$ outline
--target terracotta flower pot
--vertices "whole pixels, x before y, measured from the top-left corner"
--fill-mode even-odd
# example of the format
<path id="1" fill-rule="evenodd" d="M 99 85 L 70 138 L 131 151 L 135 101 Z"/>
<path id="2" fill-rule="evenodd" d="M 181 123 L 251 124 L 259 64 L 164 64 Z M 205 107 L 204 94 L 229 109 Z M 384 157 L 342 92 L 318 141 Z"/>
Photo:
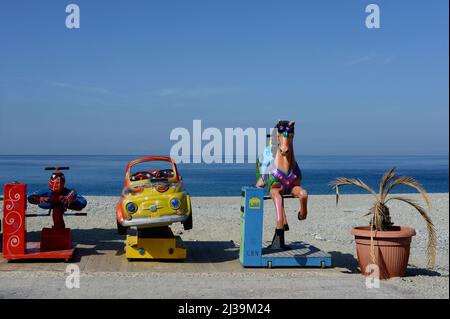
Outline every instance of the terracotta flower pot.
<path id="1" fill-rule="evenodd" d="M 391 231 L 373 231 L 373 239 L 375 258 L 375 263 L 379 269 L 379 279 L 387 279 L 393 277 L 403 277 L 407 268 L 410 251 L 411 238 L 416 234 L 415 230 L 412 228 L 400 226 Z M 357 256 L 358 262 L 362 273 L 366 276 L 370 274 L 371 270 L 367 266 L 373 263 L 370 253 L 371 241 L 371 233 L 370 226 L 354 227 L 351 232 L 355 237 Z"/>

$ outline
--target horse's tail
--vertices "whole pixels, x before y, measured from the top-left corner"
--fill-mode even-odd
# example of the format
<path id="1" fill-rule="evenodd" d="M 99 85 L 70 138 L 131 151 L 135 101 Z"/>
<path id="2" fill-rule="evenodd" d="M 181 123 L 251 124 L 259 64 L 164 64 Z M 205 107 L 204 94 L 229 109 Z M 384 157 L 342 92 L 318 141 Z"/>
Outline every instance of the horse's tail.
<path id="1" fill-rule="evenodd" d="M 258 187 L 263 187 L 267 184 L 268 176 L 270 173 L 270 169 L 273 162 L 273 157 L 271 151 L 270 146 L 267 146 L 264 151 L 256 160 L 256 173 L 257 183 Z"/>
<path id="2" fill-rule="evenodd" d="M 259 158 L 257 158 L 256 161 L 256 182 L 255 186 L 260 188 L 264 188 L 266 186 L 265 177 L 264 179 L 265 175 L 262 173 L 261 172 L 261 164 Z"/>
<path id="3" fill-rule="evenodd" d="M 258 179 L 259 169 L 259 159 L 257 156 L 256 161 L 256 172 L 257 170 L 256 176 Z"/>

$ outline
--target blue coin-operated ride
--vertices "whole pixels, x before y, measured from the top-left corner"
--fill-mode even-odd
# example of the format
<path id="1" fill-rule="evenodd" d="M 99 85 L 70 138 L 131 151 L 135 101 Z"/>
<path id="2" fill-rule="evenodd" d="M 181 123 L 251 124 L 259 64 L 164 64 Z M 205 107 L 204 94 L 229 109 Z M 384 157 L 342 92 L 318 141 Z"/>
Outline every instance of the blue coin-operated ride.
<path id="1" fill-rule="evenodd" d="M 332 266 L 332 262 L 331 255 L 309 244 L 299 241 L 288 244 L 293 249 L 287 250 L 279 250 L 267 248 L 263 248 L 263 222 L 264 200 L 271 197 L 265 196 L 263 188 L 243 187 L 242 192 L 241 217 L 241 239 L 239 259 L 242 266 L 247 267 L 265 267 L 269 268 L 276 267 L 320 267 L 324 268 Z M 285 194 L 285 198 L 293 197 Z"/>

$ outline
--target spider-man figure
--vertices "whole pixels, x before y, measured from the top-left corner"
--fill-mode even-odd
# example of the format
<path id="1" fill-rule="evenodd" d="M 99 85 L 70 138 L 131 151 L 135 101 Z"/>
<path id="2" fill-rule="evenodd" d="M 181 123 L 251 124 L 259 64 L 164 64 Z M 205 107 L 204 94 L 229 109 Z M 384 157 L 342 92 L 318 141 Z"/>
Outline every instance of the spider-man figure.
<path id="1" fill-rule="evenodd" d="M 78 196 L 76 191 L 65 187 L 65 176 L 60 170 L 69 168 L 67 167 L 55 168 L 52 167 L 45 170 L 55 170 L 52 174 L 49 181 L 49 188 L 34 193 L 28 197 L 28 201 L 32 204 L 37 204 L 40 208 L 52 210 L 53 228 L 58 229 L 65 229 L 65 224 L 63 218 L 64 213 L 67 209 L 71 210 L 80 211 L 87 205 L 86 199 L 79 195 Z"/>

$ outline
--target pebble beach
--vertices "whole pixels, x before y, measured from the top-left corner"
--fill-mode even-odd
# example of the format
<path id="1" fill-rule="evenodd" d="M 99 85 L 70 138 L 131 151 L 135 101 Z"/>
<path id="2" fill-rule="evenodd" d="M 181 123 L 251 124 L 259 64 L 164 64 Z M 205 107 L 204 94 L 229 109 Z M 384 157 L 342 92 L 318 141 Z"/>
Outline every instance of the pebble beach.
<path id="1" fill-rule="evenodd" d="M 368 224 L 368 217 L 364 217 L 372 199 L 367 195 L 342 195 L 337 208 L 334 195 L 310 195 L 308 218 L 304 221 L 297 221 L 298 200 L 286 199 L 286 208 L 290 229 L 286 234 L 287 242 L 302 241 L 307 242 L 331 254 L 333 258 L 333 268 L 329 269 L 279 269 L 247 269 L 240 266 L 238 256 L 240 241 L 240 197 L 192 197 L 194 228 L 185 232 L 180 224 L 171 225 L 174 233 L 181 236 L 188 248 L 188 260 L 181 262 L 126 261 L 123 250 L 124 237 L 117 234 L 115 227 L 115 208 L 118 198 L 106 196 L 88 196 L 87 217 L 66 217 L 66 223 L 73 231 L 73 240 L 79 244 L 77 254 L 72 262 L 81 268 L 81 288 L 68 290 L 64 286 L 66 264 L 58 262 L 8 262 L 0 257 L 0 298 L 120 298 L 128 295 L 132 289 L 134 298 L 307 298 L 449 298 L 449 193 L 429 194 L 433 206 L 430 215 L 438 233 L 436 264 L 434 269 L 426 269 L 426 256 L 427 234 L 425 224 L 419 214 L 402 203 L 391 203 L 391 215 L 396 225 L 402 225 L 414 227 L 417 233 L 411 244 L 411 256 L 406 277 L 382 281 L 379 289 L 367 289 L 356 260 L 354 240 L 350 232 L 352 227 Z M 51 226 L 51 218 L 47 217 L 27 218 L 28 240 L 39 240 L 39 232 L 42 227 Z M 271 201 L 266 201 L 264 216 L 264 241 L 270 241 L 275 227 L 275 211 Z M 420 201 L 419 195 L 407 194 L 406 196 Z M 148 295 L 155 287 L 159 287 L 157 295 Z M 29 212 L 37 212 L 36 208 L 29 204 Z"/>

